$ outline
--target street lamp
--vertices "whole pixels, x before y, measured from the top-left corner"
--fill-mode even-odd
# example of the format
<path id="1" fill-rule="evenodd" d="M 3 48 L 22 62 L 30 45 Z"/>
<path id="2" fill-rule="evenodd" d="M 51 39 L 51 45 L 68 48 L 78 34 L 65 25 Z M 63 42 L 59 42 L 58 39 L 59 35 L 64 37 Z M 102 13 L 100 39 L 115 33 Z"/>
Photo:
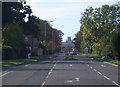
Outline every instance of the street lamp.
<path id="1" fill-rule="evenodd" d="M 45 21 L 45 45 L 46 43 L 46 24 L 54 21 Z M 45 51 L 45 56 L 46 54 L 46 49 Z"/>

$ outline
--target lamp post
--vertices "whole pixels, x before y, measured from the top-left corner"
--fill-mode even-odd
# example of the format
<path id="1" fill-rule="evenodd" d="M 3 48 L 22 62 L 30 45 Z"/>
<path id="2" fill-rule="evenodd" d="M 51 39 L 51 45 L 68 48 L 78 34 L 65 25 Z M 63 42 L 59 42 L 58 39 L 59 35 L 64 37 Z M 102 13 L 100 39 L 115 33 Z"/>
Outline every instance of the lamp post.
<path id="1" fill-rule="evenodd" d="M 45 21 L 45 26 L 44 24 L 45 28 L 45 45 L 46 43 L 46 24 L 54 21 Z M 46 49 L 45 51 L 45 56 L 46 54 Z"/>

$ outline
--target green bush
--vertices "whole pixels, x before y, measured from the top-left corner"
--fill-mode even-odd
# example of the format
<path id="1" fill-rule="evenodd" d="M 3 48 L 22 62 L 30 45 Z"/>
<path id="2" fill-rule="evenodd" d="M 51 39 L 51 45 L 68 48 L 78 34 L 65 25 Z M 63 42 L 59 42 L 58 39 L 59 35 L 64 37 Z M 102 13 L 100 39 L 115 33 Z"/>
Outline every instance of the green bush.
<path id="1" fill-rule="evenodd" d="M 16 58 L 20 58 L 24 57 L 24 54 L 25 46 L 23 33 L 21 28 L 20 25 L 14 22 L 13 23 L 6 25 L 2 30 L 2 47 L 3 51 L 2 56 L 3 59 L 7 59 L 14 58 L 15 59 Z"/>
<path id="2" fill-rule="evenodd" d="M 111 40 L 111 44 L 114 57 L 115 57 L 119 58 L 120 61 L 120 46 L 119 47 L 120 43 L 120 33 L 118 32 L 113 32 Z"/>

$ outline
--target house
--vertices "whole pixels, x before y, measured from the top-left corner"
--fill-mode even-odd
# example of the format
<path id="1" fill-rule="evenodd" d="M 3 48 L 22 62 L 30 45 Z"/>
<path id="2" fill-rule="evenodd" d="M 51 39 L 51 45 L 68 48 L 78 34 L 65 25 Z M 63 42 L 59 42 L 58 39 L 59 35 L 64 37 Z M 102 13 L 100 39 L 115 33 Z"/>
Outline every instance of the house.
<path id="1" fill-rule="evenodd" d="M 39 56 L 43 54 L 43 50 L 40 48 L 38 48 L 39 43 L 37 38 L 32 36 L 33 35 L 26 35 L 28 34 L 24 35 L 24 40 L 26 44 L 26 48 L 33 54 L 31 55 L 38 56 Z"/>

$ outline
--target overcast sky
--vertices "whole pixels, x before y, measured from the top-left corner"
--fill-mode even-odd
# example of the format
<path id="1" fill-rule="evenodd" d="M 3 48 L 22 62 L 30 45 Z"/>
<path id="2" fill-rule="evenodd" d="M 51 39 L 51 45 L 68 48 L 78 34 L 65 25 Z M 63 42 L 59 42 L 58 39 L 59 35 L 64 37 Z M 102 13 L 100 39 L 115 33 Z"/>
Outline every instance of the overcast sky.
<path id="1" fill-rule="evenodd" d="M 62 31 L 64 34 L 63 41 L 66 41 L 67 37 L 70 36 L 71 36 L 72 40 L 74 38 L 76 33 L 79 31 L 80 24 L 79 20 L 80 22 L 81 15 L 85 10 L 86 8 L 91 7 L 95 8 L 97 7 L 101 7 L 102 5 L 109 4 L 107 5 L 117 4 L 119 0 L 27 0 L 27 4 L 32 8 L 33 14 L 34 15 L 38 16 L 41 19 L 49 21 L 52 21 L 50 20 L 54 21 L 51 23 L 53 26 L 55 28 Z"/>

